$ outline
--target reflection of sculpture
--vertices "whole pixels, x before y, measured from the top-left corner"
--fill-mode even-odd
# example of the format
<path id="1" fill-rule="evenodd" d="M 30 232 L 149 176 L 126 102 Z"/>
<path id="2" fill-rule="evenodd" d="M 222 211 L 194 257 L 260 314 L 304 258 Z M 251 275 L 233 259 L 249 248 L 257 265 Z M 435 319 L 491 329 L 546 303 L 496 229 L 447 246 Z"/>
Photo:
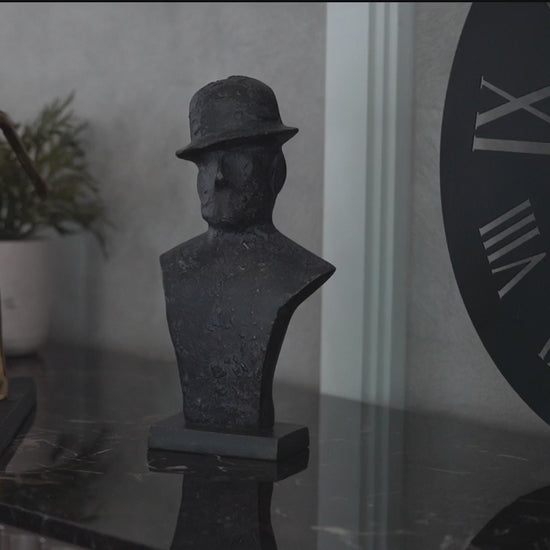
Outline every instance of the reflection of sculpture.
<path id="1" fill-rule="evenodd" d="M 215 457 L 205 457 L 184 453 L 174 453 L 150 450 L 148 458 L 150 470 L 173 475 L 179 471 L 184 474 L 181 502 L 177 523 L 170 550 L 205 548 L 212 550 L 223 550 L 233 548 L 241 550 L 276 550 L 277 546 L 271 522 L 271 502 L 274 484 L 304 470 L 308 463 L 308 451 L 303 452 L 279 463 Z"/>
<path id="2" fill-rule="evenodd" d="M 272 213 L 276 197 L 286 178 L 286 165 L 281 146 L 296 133 L 297 129 L 282 125 L 275 96 L 270 88 L 255 79 L 244 77 L 231 77 L 207 85 L 196 93 L 190 105 L 191 144 L 177 152 L 178 157 L 193 161 L 199 169 L 197 182 L 202 215 L 209 225 L 208 231 L 163 254 L 161 260 L 169 328 L 176 353 L 184 400 L 183 413 L 187 425 L 212 430 L 248 431 L 269 430 L 274 426 L 272 383 L 275 367 L 288 324 L 295 309 L 333 274 L 334 267 L 281 234 L 272 224 Z M 189 450 L 184 440 L 193 434 L 179 437 L 172 433 L 171 444 L 164 437 L 161 447 Z M 303 438 L 299 445 L 308 445 Z"/>

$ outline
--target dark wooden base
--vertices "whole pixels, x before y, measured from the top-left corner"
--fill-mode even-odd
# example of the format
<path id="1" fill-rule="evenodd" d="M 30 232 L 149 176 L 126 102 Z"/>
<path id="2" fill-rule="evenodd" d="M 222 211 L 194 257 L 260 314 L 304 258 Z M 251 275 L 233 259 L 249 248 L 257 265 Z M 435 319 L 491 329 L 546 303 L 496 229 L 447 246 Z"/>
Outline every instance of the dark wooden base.
<path id="1" fill-rule="evenodd" d="M 8 397 L 0 402 L 0 455 L 12 441 L 28 416 L 36 405 L 36 390 L 34 382 L 31 378 L 24 378 L 11 378 L 9 381 L 9 392 Z"/>
<path id="2" fill-rule="evenodd" d="M 215 431 L 185 426 L 184 414 L 180 413 L 157 423 L 150 428 L 149 439 L 149 448 L 205 454 L 237 457 L 264 460 L 281 460 L 298 453 L 309 447 L 309 432 L 307 427 L 292 424 L 276 423 L 272 430 L 264 432 L 241 432 Z"/>

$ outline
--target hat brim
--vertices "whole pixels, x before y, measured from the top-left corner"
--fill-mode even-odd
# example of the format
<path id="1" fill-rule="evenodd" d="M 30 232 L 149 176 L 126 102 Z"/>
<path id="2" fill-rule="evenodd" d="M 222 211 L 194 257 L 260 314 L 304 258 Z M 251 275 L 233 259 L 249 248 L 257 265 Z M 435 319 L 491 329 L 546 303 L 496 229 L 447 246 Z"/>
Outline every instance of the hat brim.
<path id="1" fill-rule="evenodd" d="M 274 128 L 260 129 L 252 129 L 248 132 L 242 130 L 234 131 L 230 131 L 213 135 L 207 135 L 195 140 L 190 144 L 183 148 L 176 151 L 176 156 L 181 159 L 192 160 L 196 158 L 197 154 L 205 150 L 216 146 L 233 142 L 246 141 L 253 139 L 270 138 L 276 139 L 281 145 L 290 139 L 298 132 L 298 128 L 283 126 Z"/>

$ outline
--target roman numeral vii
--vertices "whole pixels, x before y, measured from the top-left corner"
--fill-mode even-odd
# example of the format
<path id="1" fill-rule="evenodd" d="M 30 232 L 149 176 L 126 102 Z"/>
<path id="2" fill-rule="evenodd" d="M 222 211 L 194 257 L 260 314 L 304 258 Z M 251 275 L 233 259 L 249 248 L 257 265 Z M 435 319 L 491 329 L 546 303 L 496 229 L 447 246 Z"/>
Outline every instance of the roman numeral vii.
<path id="1" fill-rule="evenodd" d="M 511 252 L 517 249 L 531 239 L 540 234 L 532 209 L 530 201 L 526 200 L 490 222 L 479 229 L 482 240 L 493 275 L 506 271 L 513 270 L 514 275 L 498 290 L 498 294 L 501 299 L 509 292 L 538 264 L 544 259 L 547 253 L 543 252 L 497 267 L 494 265 L 502 258 Z"/>
<path id="2" fill-rule="evenodd" d="M 499 88 L 482 77 L 481 82 L 481 88 L 487 88 L 502 98 L 507 99 L 505 103 L 481 113 L 477 113 L 475 127 L 476 131 L 483 126 L 519 110 L 524 110 L 546 123 L 550 124 L 550 116 L 532 106 L 534 104 L 550 96 L 550 85 L 519 97 L 515 97 L 507 92 Z M 474 132 L 472 151 L 493 151 L 550 155 L 550 142 L 487 138 L 478 137 Z"/>

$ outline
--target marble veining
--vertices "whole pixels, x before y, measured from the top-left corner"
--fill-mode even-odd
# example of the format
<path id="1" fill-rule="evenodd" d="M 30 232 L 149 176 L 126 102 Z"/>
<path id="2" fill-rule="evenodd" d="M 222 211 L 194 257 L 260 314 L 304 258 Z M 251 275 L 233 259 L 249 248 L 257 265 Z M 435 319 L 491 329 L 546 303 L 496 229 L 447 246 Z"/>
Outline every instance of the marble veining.
<path id="1" fill-rule="evenodd" d="M 210 550 L 238 548 L 242 550 L 336 550 L 380 548 L 386 550 L 538 550 L 550 548 L 550 436 L 523 434 L 440 415 L 395 411 L 332 397 L 320 396 L 275 382 L 277 414 L 283 421 L 300 416 L 311 428 L 310 451 L 281 464 L 147 450 L 148 426 L 182 404 L 176 370 L 171 362 L 157 363 L 136 357 L 76 348 L 50 347 L 37 359 L 12 360 L 8 366 L 14 375 L 33 376 L 38 388 L 38 409 L 24 431 L 0 459 L 0 522 L 85 548 L 108 550 L 176 550 L 189 548 Z"/>

